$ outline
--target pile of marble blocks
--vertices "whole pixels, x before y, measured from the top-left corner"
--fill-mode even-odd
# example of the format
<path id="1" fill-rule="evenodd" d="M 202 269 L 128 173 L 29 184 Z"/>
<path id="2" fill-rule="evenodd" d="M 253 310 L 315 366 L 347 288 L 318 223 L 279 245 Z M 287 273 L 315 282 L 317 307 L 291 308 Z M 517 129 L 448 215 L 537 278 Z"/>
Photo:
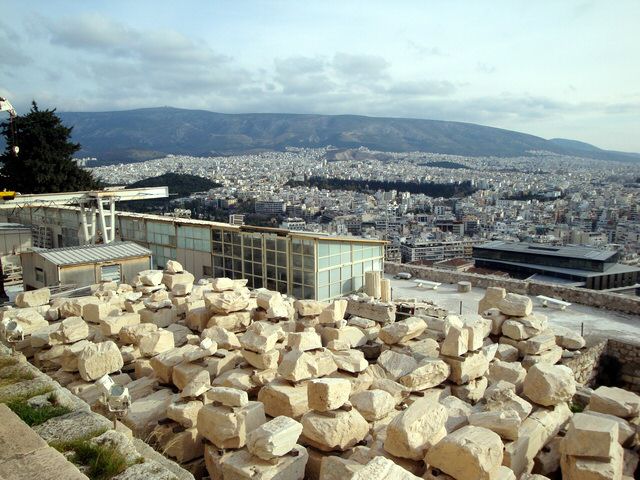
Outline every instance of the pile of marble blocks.
<path id="1" fill-rule="evenodd" d="M 228 479 L 354 479 L 501 480 L 558 478 L 633 478 L 637 460 L 640 396 L 620 389 L 604 387 L 591 391 L 581 387 L 581 398 L 588 398 L 586 409 L 580 415 L 571 413 L 577 387 L 571 369 L 560 364 L 563 357 L 579 354 L 586 342 L 572 331 L 550 327 L 546 317 L 534 311 L 530 299 L 495 287 L 487 290 L 476 314 L 453 315 L 437 305 L 414 304 L 413 315 L 395 315 L 407 305 L 383 300 L 380 275 L 369 275 L 373 296 L 362 293 L 329 302 L 298 300 L 267 289 L 248 290 L 246 281 L 223 278 L 196 280 L 176 262 L 168 262 L 165 269 L 141 272 L 131 285 L 100 284 L 87 297 L 51 299 L 48 290 L 26 292 L 17 299 L 15 308 L 0 310 L 0 319 L 16 319 L 27 335 L 14 345 L 42 369 L 98 410 L 104 410 L 95 380 L 106 374 L 128 388 L 133 402 L 122 420 L 136 436 L 151 440 L 159 451 L 177 460 L 197 478 Z"/>
<path id="2" fill-rule="evenodd" d="M 563 479 L 573 480 L 584 479 L 618 479 L 630 477 L 637 478 L 638 454 L 629 448 L 637 444 L 637 420 L 640 413 L 640 403 L 637 395 L 618 388 L 600 387 L 593 392 L 587 409 L 582 413 L 574 414 L 560 447 Z"/>

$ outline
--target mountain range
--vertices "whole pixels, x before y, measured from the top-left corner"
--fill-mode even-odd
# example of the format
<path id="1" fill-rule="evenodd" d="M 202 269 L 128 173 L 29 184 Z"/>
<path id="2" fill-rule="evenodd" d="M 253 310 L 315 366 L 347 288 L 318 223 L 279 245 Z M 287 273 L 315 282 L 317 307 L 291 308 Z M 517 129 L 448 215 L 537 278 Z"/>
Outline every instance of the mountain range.
<path id="1" fill-rule="evenodd" d="M 73 139 L 83 146 L 78 156 L 95 156 L 103 163 L 123 163 L 141 161 L 169 154 L 184 154 L 200 156 L 227 155 L 268 150 L 282 150 L 288 147 L 321 147 L 330 145 L 339 149 L 365 147 L 371 150 L 394 152 L 420 151 L 468 156 L 498 156 L 503 157 L 529 155 L 531 151 L 546 151 L 589 158 L 633 162 L 640 160 L 640 154 L 603 150 L 589 144 L 572 140 L 555 138 L 550 140 L 519 132 L 462 122 L 400 118 L 373 117 L 350 115 L 278 114 L 225 114 L 207 111 L 162 107 L 121 111 L 99 112 L 58 112 L 64 123 L 73 127 Z"/>

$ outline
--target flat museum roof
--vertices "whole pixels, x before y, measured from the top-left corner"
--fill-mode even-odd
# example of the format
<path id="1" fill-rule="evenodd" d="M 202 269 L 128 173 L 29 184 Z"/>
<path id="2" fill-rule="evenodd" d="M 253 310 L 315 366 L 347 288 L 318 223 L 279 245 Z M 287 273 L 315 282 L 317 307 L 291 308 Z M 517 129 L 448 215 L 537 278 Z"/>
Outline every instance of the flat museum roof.
<path id="1" fill-rule="evenodd" d="M 543 244 L 507 242 L 497 240 L 475 246 L 474 248 L 481 249 L 501 251 L 507 251 L 526 254 L 551 256 L 608 262 L 617 252 L 609 250 L 602 250 L 581 246 L 548 246 Z"/>
<path id="2" fill-rule="evenodd" d="M 529 269 L 549 273 L 567 274 L 583 278 L 596 277 L 615 274 L 620 274 L 636 272 L 640 271 L 639 267 L 615 263 L 610 265 L 610 267 L 601 272 L 588 270 L 567 268 L 549 266 L 522 262 L 515 262 L 490 259 L 478 259 L 485 261 L 493 263 L 491 264 L 510 266 Z"/>

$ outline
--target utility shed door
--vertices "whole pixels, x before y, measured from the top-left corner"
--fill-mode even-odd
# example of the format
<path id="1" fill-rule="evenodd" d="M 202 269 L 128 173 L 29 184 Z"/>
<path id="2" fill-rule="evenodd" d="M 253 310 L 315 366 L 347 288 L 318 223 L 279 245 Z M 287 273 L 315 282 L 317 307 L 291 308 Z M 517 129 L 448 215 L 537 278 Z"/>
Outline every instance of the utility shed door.
<path id="1" fill-rule="evenodd" d="M 113 281 L 117 282 L 121 282 L 121 270 L 119 264 L 114 264 L 112 265 L 103 265 L 100 267 L 101 271 L 100 280 L 103 282 Z"/>

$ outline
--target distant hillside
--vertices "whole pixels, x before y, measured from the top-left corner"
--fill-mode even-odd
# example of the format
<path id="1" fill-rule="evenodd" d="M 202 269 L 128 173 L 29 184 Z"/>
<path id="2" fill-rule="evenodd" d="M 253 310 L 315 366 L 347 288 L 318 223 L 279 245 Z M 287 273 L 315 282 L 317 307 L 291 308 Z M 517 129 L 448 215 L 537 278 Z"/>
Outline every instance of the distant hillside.
<path id="1" fill-rule="evenodd" d="M 585 154 L 595 154 L 594 158 L 606 158 L 611 155 L 618 161 L 630 161 L 632 162 L 640 160 L 640 154 L 636 153 L 605 150 L 599 148 L 593 145 L 583 142 L 567 139 L 556 138 L 549 140 L 552 142 L 562 147 L 571 149 L 575 151 L 581 151 Z"/>
<path id="2" fill-rule="evenodd" d="M 167 173 L 159 176 L 147 178 L 131 184 L 126 188 L 167 186 L 169 189 L 169 198 L 149 200 L 121 202 L 118 205 L 118 209 L 122 211 L 129 211 L 143 213 L 154 213 L 171 211 L 170 200 L 182 197 L 186 197 L 195 192 L 201 192 L 221 186 L 213 181 L 197 176 L 186 174 Z"/>
<path id="3" fill-rule="evenodd" d="M 220 187 L 221 185 L 210 180 L 201 177 L 188 174 L 183 174 L 167 173 L 159 176 L 147 178 L 131 184 L 126 187 L 129 188 L 153 187 L 162 186 L 168 186 L 170 196 L 186 196 L 192 193 L 207 191 L 213 188 Z"/>
<path id="4" fill-rule="evenodd" d="M 348 115 L 254 114 L 224 114 L 198 110 L 186 110 L 165 107 L 113 112 L 68 112 L 59 114 L 66 124 L 74 126 L 73 139 L 84 147 L 78 155 L 95 156 L 106 162 L 131 162 L 144 160 L 168 153 L 197 155 L 228 154 L 265 150 L 280 150 L 286 147 L 318 147 L 331 145 L 341 149 L 364 146 L 372 150 L 391 152 L 421 151 L 472 156 L 518 156 L 532 150 L 543 150 L 592 158 L 628 161 L 640 160 L 640 155 L 585 148 L 583 143 L 557 139 L 553 141 L 527 134 L 468 123 L 414 119 L 369 117 Z"/>
<path id="5" fill-rule="evenodd" d="M 559 138 L 553 138 L 549 140 L 559 146 L 571 149 L 578 150 L 585 152 L 603 152 L 603 150 L 595 146 L 588 143 L 583 142 L 574 140 Z"/>

